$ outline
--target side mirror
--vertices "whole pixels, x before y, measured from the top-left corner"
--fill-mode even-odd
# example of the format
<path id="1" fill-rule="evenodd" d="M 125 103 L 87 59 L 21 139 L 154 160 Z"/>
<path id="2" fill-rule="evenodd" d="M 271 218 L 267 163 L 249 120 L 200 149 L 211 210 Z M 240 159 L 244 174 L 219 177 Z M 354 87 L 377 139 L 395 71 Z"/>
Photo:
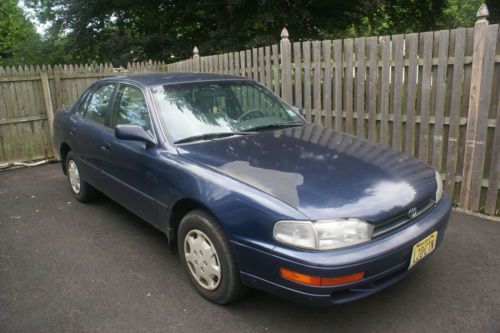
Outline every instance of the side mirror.
<path id="1" fill-rule="evenodd" d="M 115 137 L 122 140 L 140 141 L 144 142 L 148 145 L 152 145 L 155 144 L 154 140 L 141 126 L 135 125 L 117 125 L 115 128 Z"/>

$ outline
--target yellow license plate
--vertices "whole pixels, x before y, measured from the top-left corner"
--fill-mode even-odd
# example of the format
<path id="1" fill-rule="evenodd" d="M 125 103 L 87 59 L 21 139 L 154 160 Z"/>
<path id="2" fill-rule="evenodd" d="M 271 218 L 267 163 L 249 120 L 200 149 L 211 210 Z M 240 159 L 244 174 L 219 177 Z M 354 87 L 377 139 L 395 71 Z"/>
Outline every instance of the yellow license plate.
<path id="1" fill-rule="evenodd" d="M 438 232 L 435 231 L 424 239 L 414 245 L 411 258 L 410 264 L 408 269 L 412 268 L 415 264 L 428 255 L 434 251 L 436 246 Z"/>

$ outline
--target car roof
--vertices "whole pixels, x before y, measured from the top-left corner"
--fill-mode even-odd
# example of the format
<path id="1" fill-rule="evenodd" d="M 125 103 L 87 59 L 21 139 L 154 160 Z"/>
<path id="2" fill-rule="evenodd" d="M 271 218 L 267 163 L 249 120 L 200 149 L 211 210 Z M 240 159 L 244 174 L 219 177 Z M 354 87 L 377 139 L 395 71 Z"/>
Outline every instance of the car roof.
<path id="1" fill-rule="evenodd" d="M 135 83 L 146 86 L 151 86 L 171 84 L 176 84 L 194 82 L 213 81 L 236 80 L 248 80 L 247 78 L 233 75 L 209 73 L 172 73 L 168 72 L 166 73 L 158 73 L 144 74 L 125 76 L 117 76 L 104 79 L 102 80 L 106 80 Z"/>

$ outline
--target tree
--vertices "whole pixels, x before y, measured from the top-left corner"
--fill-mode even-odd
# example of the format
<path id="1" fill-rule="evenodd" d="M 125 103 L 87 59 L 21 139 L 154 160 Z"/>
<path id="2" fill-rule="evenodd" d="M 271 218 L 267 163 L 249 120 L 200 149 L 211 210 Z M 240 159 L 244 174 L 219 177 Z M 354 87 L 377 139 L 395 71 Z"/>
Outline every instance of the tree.
<path id="1" fill-rule="evenodd" d="M 41 21 L 50 21 L 54 30 L 49 40 L 63 42 L 68 55 L 64 60 L 75 62 L 111 62 L 119 66 L 131 61 L 144 60 L 176 60 L 190 56 L 193 45 L 197 45 L 201 54 L 206 54 L 240 50 L 246 48 L 278 43 L 281 28 L 286 26 L 294 40 L 336 38 L 414 32 L 473 25 L 480 0 L 258 0 L 149 0 L 140 2 L 135 0 L 25 0 L 26 4 L 35 9 Z M 490 20 L 495 21 L 498 14 L 498 0 L 487 0 L 492 14 Z"/>
<path id="2" fill-rule="evenodd" d="M 17 6 L 16 0 L 2 0 L 0 3 L 0 65 L 24 63 L 29 60 L 30 55 L 26 51 L 30 46 L 37 42 L 38 36 L 33 25 L 24 15 L 22 9 Z"/>
<path id="3" fill-rule="evenodd" d="M 448 5 L 444 12 L 444 19 L 443 26 L 462 27 L 468 27 L 473 26 L 476 19 L 476 13 L 478 9 L 483 2 L 483 0 L 448 0 Z"/>
<path id="4" fill-rule="evenodd" d="M 132 60 L 180 58 L 188 56 L 193 46 L 197 44 L 202 54 L 234 50 L 279 42 L 280 29 L 286 25 L 295 40 L 347 36 L 350 27 L 362 27 L 355 29 L 357 34 L 402 32 L 433 27 L 446 4 L 446 0 L 383 0 L 379 1 L 359 0 L 212 0 L 152 0 L 140 3 L 134 0 L 111 0 L 107 1 L 91 0 L 82 1 L 64 0 L 29 0 L 30 4 L 36 8 L 42 20 L 52 20 L 61 31 L 71 31 L 68 37 L 68 47 L 78 53 L 82 60 L 111 61 L 122 64 Z M 369 29 L 364 29 L 367 21 Z"/>

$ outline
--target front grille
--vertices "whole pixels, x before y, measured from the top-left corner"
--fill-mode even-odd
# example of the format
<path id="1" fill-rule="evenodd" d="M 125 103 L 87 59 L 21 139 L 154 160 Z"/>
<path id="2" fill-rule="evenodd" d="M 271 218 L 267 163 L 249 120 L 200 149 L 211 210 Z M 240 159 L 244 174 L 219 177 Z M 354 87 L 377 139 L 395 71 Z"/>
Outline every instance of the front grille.
<path id="1" fill-rule="evenodd" d="M 374 238 L 391 231 L 403 226 L 426 212 L 430 209 L 435 206 L 435 202 L 432 198 L 427 200 L 425 200 L 415 207 L 416 208 L 416 212 L 414 217 L 409 217 L 408 212 L 404 212 L 388 220 L 378 224 L 375 227 L 373 236 Z"/>

